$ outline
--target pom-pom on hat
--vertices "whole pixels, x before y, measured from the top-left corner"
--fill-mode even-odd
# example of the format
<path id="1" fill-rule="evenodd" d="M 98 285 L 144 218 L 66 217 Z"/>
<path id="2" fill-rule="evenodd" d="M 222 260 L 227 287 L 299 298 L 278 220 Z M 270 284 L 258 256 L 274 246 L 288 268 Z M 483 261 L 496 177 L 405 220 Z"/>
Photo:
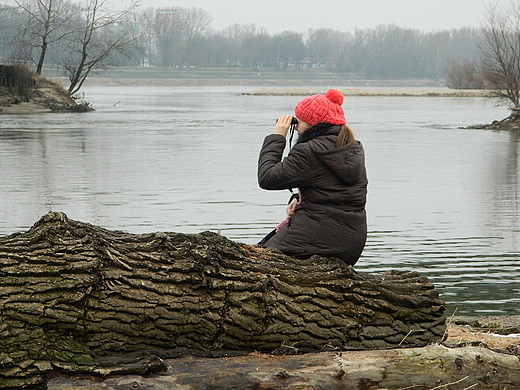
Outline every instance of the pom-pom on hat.
<path id="1" fill-rule="evenodd" d="M 346 121 L 343 110 L 341 106 L 343 102 L 344 98 L 343 94 L 339 91 L 335 89 L 329 89 L 324 96 L 320 94 L 310 96 L 304 99 L 297 104 L 295 108 L 295 114 L 297 118 L 311 125 L 315 125 L 319 123 L 325 122 L 337 125 L 341 125 L 346 124 Z"/>

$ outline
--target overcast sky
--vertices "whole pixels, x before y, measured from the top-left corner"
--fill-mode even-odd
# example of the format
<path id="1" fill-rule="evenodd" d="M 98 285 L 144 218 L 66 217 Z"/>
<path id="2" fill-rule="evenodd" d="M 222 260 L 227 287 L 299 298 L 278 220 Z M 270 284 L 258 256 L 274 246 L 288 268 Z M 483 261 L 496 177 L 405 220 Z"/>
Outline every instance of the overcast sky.
<path id="1" fill-rule="evenodd" d="M 415 28 L 425 31 L 466 27 L 479 27 L 486 5 L 491 2 L 487 0 L 141 0 L 141 7 L 199 7 L 209 12 L 214 20 L 211 26 L 216 30 L 221 30 L 233 24 L 255 24 L 259 27 L 265 27 L 271 35 L 284 31 L 306 32 L 310 28 L 328 27 L 341 31 L 352 31 L 356 28 L 375 27 L 380 24 L 393 24 L 403 27 Z M 114 4 L 123 5 L 130 0 L 111 0 Z M 510 0 L 493 0 L 504 4 Z"/>

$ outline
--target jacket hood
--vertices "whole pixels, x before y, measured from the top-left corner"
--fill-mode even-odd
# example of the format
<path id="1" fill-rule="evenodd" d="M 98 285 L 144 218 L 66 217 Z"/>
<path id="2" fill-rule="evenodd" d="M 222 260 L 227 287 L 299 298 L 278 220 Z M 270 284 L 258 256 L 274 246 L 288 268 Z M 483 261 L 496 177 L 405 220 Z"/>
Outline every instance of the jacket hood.
<path id="1" fill-rule="evenodd" d="M 311 149 L 323 164 L 343 182 L 349 186 L 359 181 L 362 177 L 366 176 L 364 149 L 361 142 L 357 141 L 353 144 L 340 147 L 335 146 L 336 135 L 327 134 L 316 138 L 309 142 Z"/>

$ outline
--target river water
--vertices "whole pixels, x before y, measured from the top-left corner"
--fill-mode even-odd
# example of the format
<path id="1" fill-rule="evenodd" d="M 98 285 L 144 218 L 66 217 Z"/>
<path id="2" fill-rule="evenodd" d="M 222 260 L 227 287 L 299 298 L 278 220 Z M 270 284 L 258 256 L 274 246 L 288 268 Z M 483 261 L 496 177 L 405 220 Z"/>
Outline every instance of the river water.
<path id="1" fill-rule="evenodd" d="M 291 112 L 301 97 L 240 95 L 255 87 L 146 87 L 86 86 L 85 99 L 94 104 L 95 112 L 83 114 L 0 115 L 0 235 L 26 230 L 49 210 L 64 211 L 69 218 L 131 233 L 166 231 L 196 233 L 206 230 L 217 231 L 233 240 L 253 244 L 282 219 L 289 193 L 285 191 L 266 191 L 259 189 L 256 180 L 257 155 L 264 136 L 272 131 L 275 118 Z M 369 236 L 365 251 L 355 268 L 360 272 L 381 272 L 392 269 L 416 270 L 429 277 L 448 304 L 448 313 L 471 315 L 520 313 L 519 134 L 459 128 L 505 118 L 508 110 L 482 98 L 394 97 L 346 97 L 344 107 L 348 122 L 365 147 L 369 180 L 368 216 Z"/>

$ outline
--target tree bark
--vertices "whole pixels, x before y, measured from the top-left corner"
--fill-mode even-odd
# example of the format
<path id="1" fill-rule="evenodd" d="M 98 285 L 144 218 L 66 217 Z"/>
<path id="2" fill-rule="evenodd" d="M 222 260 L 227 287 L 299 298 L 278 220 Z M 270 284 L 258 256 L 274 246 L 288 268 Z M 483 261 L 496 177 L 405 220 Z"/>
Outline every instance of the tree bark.
<path id="1" fill-rule="evenodd" d="M 328 350 L 352 350 L 421 347 L 441 339 L 445 331 L 444 303 L 427 279 L 414 272 L 392 272 L 381 275 L 359 274 L 338 259 L 315 256 L 306 260 L 299 260 L 265 248 L 237 243 L 211 232 L 192 235 L 163 232 L 139 235 L 107 230 L 85 223 L 69 220 L 64 213 L 51 212 L 41 218 L 29 231 L 0 238 L 0 389 L 17 388 L 45 388 L 45 374 L 56 370 L 70 374 L 87 373 L 100 376 L 117 373 L 147 374 L 167 369 L 163 359 L 177 357 L 190 353 L 200 356 L 222 356 L 256 351 L 283 354 L 307 353 Z"/>
<path id="2" fill-rule="evenodd" d="M 520 364 L 518 357 L 494 352 L 484 348 L 470 347 L 452 349 L 436 344 L 428 347 L 372 351 L 321 352 L 295 356 L 276 356 L 254 353 L 246 356 L 211 359 L 188 357 L 166 361 L 168 369 L 164 374 L 144 377 L 134 375 L 109 377 L 101 382 L 86 378 L 57 377 L 49 380 L 49 390 L 126 390 L 143 389 L 194 390 L 281 390 L 285 389 L 298 390 L 322 389 L 329 390 L 461 390 L 469 389 L 488 390 L 520 389 Z"/>

